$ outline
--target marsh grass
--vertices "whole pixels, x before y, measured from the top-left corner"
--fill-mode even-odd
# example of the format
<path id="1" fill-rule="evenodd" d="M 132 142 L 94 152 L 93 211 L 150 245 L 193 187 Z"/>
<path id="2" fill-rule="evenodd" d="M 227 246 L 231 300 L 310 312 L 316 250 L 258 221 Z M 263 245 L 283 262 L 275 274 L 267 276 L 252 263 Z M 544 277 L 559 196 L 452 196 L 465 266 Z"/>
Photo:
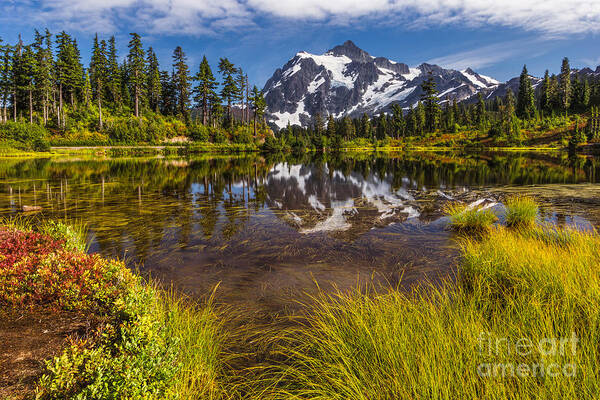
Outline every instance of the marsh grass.
<path id="1" fill-rule="evenodd" d="M 495 214 L 489 209 L 485 209 L 480 206 L 471 206 L 461 203 L 450 203 L 444 209 L 444 211 L 450 220 L 450 229 L 460 232 L 467 233 L 481 233 L 486 232 L 490 228 L 492 224 L 498 220 Z"/>
<path id="2" fill-rule="evenodd" d="M 201 307 L 198 303 L 171 290 L 159 292 L 153 311 L 155 318 L 164 324 L 168 336 L 176 338 L 178 347 L 177 360 L 180 365 L 179 369 L 171 383 L 165 397 L 171 399 L 191 399 L 198 398 L 210 400 L 232 398 L 236 390 L 228 376 L 226 367 L 229 356 L 224 351 L 225 343 L 230 337 L 223 326 L 224 316 L 213 304 L 212 296 Z"/>
<path id="3" fill-rule="evenodd" d="M 539 211 L 539 207 L 535 200 L 531 196 L 513 195 L 514 196 L 507 197 L 505 201 L 506 213 L 505 218 L 507 226 L 518 228 L 529 227 L 533 226 L 536 222 Z"/>
<path id="4" fill-rule="evenodd" d="M 315 298 L 315 306 L 299 328 L 288 332 L 279 346 L 279 358 L 284 361 L 269 371 L 274 389 L 267 398 L 288 399 L 370 399 L 545 399 L 556 398 L 571 399 L 598 398 L 600 394 L 600 354 L 597 344 L 600 339 L 600 241 L 595 233 L 561 231 L 560 236 L 569 236 L 569 241 L 555 241 L 556 233 L 536 227 L 526 233 L 495 226 L 480 240 L 464 239 L 462 249 L 464 258 L 458 276 L 439 285 L 428 285 L 406 293 L 396 290 L 381 294 L 360 290 Z M 557 376 L 540 375 L 540 370 L 550 365 L 575 367 L 575 376 L 565 376 L 562 369 Z M 571 339 L 564 351 L 539 351 L 539 345 L 547 340 L 561 341 Z M 520 340 L 528 340 L 533 346 L 529 352 L 517 352 L 515 345 Z M 519 375 L 514 372 L 522 363 L 530 368 L 530 374 Z"/>

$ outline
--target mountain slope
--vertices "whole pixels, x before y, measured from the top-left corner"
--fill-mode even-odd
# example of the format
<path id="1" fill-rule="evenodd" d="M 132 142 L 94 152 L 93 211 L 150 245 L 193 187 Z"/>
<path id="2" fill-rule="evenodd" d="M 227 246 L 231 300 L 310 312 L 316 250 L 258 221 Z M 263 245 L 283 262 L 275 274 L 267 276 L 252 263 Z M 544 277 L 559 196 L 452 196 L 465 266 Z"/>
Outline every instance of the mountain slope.
<path id="1" fill-rule="evenodd" d="M 406 108 L 417 103 L 422 93 L 420 85 L 431 74 L 436 82 L 440 99 L 454 99 L 461 101 L 480 91 L 490 92 L 497 88 L 500 82 L 477 73 L 470 69 L 458 71 L 424 63 L 415 68 L 380 57 L 373 57 L 350 41 L 346 41 L 343 45 L 337 46 L 322 55 L 316 55 L 305 52 L 298 53 L 281 68 L 276 70 L 263 89 L 267 106 L 267 117 L 272 124 L 280 128 L 285 127 L 288 123 L 305 126 L 310 124 L 314 115 L 318 113 L 324 116 L 331 115 L 337 118 L 345 116 L 355 117 L 365 113 L 372 115 L 389 111 L 394 103 Z"/>

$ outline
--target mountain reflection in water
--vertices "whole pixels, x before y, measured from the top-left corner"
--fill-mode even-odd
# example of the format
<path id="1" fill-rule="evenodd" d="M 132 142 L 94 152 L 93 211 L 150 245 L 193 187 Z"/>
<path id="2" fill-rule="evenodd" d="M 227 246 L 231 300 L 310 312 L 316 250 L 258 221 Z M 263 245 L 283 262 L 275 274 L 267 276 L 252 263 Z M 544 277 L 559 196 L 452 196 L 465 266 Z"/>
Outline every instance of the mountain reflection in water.
<path id="1" fill-rule="evenodd" d="M 195 296 L 204 296 L 218 283 L 217 300 L 258 312 L 272 313 L 292 308 L 319 284 L 321 288 L 347 288 L 368 282 L 388 285 L 411 284 L 448 275 L 457 258 L 456 246 L 445 226 L 441 209 L 446 202 L 456 200 L 471 202 L 486 198 L 496 202 L 508 191 L 537 195 L 544 204 L 544 218 L 554 222 L 600 225 L 597 180 L 599 164 L 594 158 L 570 158 L 557 154 L 489 154 L 461 157 L 450 154 L 423 153 L 380 156 L 368 154 L 352 157 L 336 155 L 268 158 L 256 156 L 185 159 L 112 159 L 102 160 L 68 159 L 0 160 L 0 216 L 17 215 L 23 205 L 39 205 L 45 209 L 36 218 L 58 218 L 85 222 L 89 230 L 91 250 L 112 257 L 119 257 L 164 282 Z"/>

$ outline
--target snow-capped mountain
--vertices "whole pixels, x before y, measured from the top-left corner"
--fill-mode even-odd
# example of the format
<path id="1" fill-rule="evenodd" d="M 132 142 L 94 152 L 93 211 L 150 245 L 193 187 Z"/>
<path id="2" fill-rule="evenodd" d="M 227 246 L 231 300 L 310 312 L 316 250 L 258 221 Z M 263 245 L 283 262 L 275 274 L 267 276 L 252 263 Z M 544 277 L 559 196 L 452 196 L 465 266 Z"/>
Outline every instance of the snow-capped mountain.
<path id="1" fill-rule="evenodd" d="M 332 115 L 336 118 L 347 116 L 356 117 L 365 113 L 372 115 L 389 111 L 392 104 L 398 104 L 405 109 L 417 103 L 422 93 L 420 85 L 431 74 L 436 82 L 440 100 L 450 99 L 463 100 L 480 91 L 490 92 L 500 85 L 498 81 L 477 73 L 470 69 L 459 71 L 425 63 L 413 68 L 403 63 L 392 61 L 382 57 L 373 57 L 349 40 L 342 45 L 337 46 L 321 55 L 299 52 L 281 68 L 276 70 L 263 89 L 267 106 L 267 115 L 270 122 L 281 129 L 289 123 L 305 126 L 311 124 L 314 116 L 318 113 L 324 116 Z"/>

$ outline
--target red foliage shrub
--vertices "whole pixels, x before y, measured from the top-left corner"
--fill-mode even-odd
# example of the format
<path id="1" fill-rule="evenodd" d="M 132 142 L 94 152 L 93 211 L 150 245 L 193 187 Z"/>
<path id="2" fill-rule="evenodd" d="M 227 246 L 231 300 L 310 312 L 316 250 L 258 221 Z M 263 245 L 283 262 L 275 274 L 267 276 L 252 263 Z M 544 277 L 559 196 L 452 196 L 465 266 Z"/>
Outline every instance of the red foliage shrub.
<path id="1" fill-rule="evenodd" d="M 90 255 L 75 251 L 64 250 L 64 240 L 54 240 L 48 236 L 39 233 L 0 229 L 0 305 L 23 306 L 52 304 L 63 309 L 105 312 L 114 305 L 114 301 L 123 291 L 124 287 L 131 282 L 132 276 L 122 263 L 115 261 L 108 261 L 97 255 Z"/>

